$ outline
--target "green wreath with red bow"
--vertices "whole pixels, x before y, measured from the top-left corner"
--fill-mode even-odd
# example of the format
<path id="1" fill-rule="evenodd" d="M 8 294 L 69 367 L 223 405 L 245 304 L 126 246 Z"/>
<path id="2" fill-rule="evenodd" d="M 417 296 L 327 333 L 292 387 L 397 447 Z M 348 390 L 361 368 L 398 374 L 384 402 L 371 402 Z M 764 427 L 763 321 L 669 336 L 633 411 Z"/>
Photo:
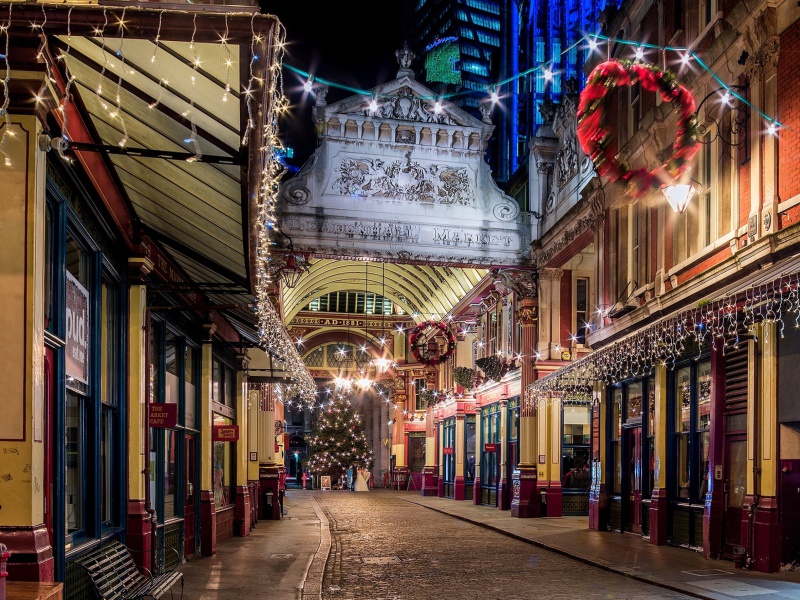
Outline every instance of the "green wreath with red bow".
<path id="1" fill-rule="evenodd" d="M 428 366 L 435 366 L 445 362 L 454 354 L 456 347 L 456 340 L 455 336 L 445 322 L 430 320 L 421 322 L 409 333 L 409 342 L 412 354 L 417 362 L 423 363 Z M 441 355 L 432 357 L 423 355 L 417 343 L 421 334 L 429 329 L 437 329 L 446 336 L 447 342 L 447 346 L 445 352 Z"/>
<path id="2" fill-rule="evenodd" d="M 677 82 L 675 74 L 651 64 L 621 60 L 610 60 L 597 66 L 588 77 L 587 84 L 581 94 L 577 115 L 578 120 L 577 135 L 584 152 L 591 158 L 599 175 L 607 177 L 612 181 L 620 180 L 627 183 L 627 193 L 633 197 L 639 197 L 651 189 L 658 189 L 663 185 L 671 183 L 689 168 L 689 164 L 699 149 L 695 100 L 690 91 Z M 672 156 L 660 167 L 652 171 L 643 168 L 631 170 L 630 165 L 618 160 L 618 150 L 611 139 L 611 128 L 606 125 L 604 105 L 605 96 L 609 89 L 619 86 L 634 85 L 639 82 L 645 90 L 659 93 L 663 101 L 677 103 L 680 112 Z"/>

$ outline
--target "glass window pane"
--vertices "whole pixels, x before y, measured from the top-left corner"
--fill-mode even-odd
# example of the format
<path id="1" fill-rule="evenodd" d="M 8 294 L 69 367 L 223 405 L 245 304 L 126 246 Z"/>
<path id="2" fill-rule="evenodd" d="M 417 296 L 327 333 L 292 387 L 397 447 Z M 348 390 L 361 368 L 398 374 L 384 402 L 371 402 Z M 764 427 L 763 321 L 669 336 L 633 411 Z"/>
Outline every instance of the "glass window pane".
<path id="1" fill-rule="evenodd" d="M 621 493 L 621 483 L 622 479 L 621 474 L 621 441 L 616 441 L 612 443 L 612 453 L 614 464 L 613 493 Z"/>
<path id="2" fill-rule="evenodd" d="M 113 409 L 107 406 L 102 406 L 101 443 L 101 500 L 100 498 L 101 521 L 108 524 L 112 519 L 112 504 L 113 488 L 112 470 L 113 463 L 113 432 L 112 428 L 113 420 Z"/>
<path id="3" fill-rule="evenodd" d="M 221 400 L 220 392 L 221 394 L 222 376 L 222 365 L 217 361 L 215 359 L 212 363 L 212 400 L 220 402 Z"/>
<path id="4" fill-rule="evenodd" d="M 150 399 L 151 403 L 156 403 L 161 401 L 159 397 L 160 391 L 160 387 L 159 353 L 159 339 L 160 327 L 155 326 L 151 326 L 150 349 Z"/>
<path id="5" fill-rule="evenodd" d="M 676 432 L 686 432 L 690 431 L 691 392 L 691 370 L 689 366 L 678 369 L 676 377 L 677 388 L 676 423 Z"/>
<path id="6" fill-rule="evenodd" d="M 230 505 L 232 497 L 231 492 L 231 488 L 233 481 L 232 442 L 214 442 L 213 453 L 213 487 L 215 503 L 216 507 L 222 507 Z M 214 415 L 214 425 L 230 425 L 232 421 L 219 415 Z"/>
<path id="7" fill-rule="evenodd" d="M 234 371 L 226 367 L 225 368 L 225 404 L 232 407 L 235 406 L 236 391 L 234 382 L 235 382 Z"/>
<path id="8" fill-rule="evenodd" d="M 84 528 L 83 501 L 84 458 L 83 444 L 81 438 L 83 427 L 80 397 L 68 391 L 66 395 L 65 428 L 65 457 L 66 461 L 65 494 L 65 516 L 67 532 L 71 533 Z"/>
<path id="9" fill-rule="evenodd" d="M 164 467 L 164 519 L 169 519 L 176 515 L 175 509 L 176 471 L 176 431 L 171 429 L 166 429 L 164 437 L 165 444 L 164 449 L 165 464 Z"/>
<path id="10" fill-rule="evenodd" d="M 116 387 L 118 379 L 118 350 L 120 338 L 118 328 L 118 289 L 103 280 L 101 302 L 102 306 L 101 327 L 101 399 L 105 404 L 116 405 L 117 401 Z"/>
<path id="11" fill-rule="evenodd" d="M 741 508 L 744 500 L 746 490 L 747 468 L 747 462 L 746 443 L 744 440 L 731 441 L 728 445 L 729 463 L 729 470 L 728 479 L 729 483 L 728 506 L 730 507 Z"/>
<path id="12" fill-rule="evenodd" d="M 711 416 L 711 368 L 710 361 L 703 361 L 698 366 L 698 397 L 697 430 L 705 430 L 709 428 Z"/>
<path id="13" fill-rule="evenodd" d="M 166 372 L 177 376 L 178 372 L 177 339 L 174 333 L 168 331 L 166 334 L 165 366 Z"/>
<path id="14" fill-rule="evenodd" d="M 710 441 L 710 432 L 706 431 L 698 434 L 698 441 L 700 456 L 700 462 L 698 471 L 700 479 L 700 486 L 696 500 L 704 501 L 708 490 L 708 478 L 709 474 L 708 469 L 708 460 Z"/>
<path id="15" fill-rule="evenodd" d="M 465 427 L 466 463 L 466 479 L 469 481 L 474 481 L 475 471 L 475 463 L 476 441 L 475 437 L 476 431 L 476 423 L 466 423 Z"/>
<path id="16" fill-rule="evenodd" d="M 689 499 L 690 495 L 689 484 L 690 486 L 689 473 L 689 434 L 677 434 L 676 463 L 676 468 L 678 492 L 678 497 L 684 499 Z"/>
<path id="17" fill-rule="evenodd" d="M 621 438 L 622 420 L 622 388 L 615 388 L 613 394 L 614 394 L 613 401 L 612 431 L 611 438 L 616 440 Z"/>
<path id="18" fill-rule="evenodd" d="M 641 420 L 642 398 L 642 386 L 640 382 L 627 385 L 628 396 L 627 394 L 626 415 L 626 420 Z"/>

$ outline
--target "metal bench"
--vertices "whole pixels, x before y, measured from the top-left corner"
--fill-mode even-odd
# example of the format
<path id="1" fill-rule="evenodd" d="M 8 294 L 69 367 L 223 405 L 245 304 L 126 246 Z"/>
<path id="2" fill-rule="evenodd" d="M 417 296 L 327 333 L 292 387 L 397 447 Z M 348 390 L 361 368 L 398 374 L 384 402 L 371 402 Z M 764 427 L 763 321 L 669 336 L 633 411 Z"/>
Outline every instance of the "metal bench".
<path id="1" fill-rule="evenodd" d="M 172 570 L 157 576 L 145 569 L 146 574 L 142 575 L 132 558 L 129 549 L 117 541 L 114 541 L 88 553 L 76 560 L 76 564 L 85 569 L 94 586 L 99 598 L 106 600 L 130 600 L 146 598 L 159 599 L 169 593 L 171 598 L 174 598 L 172 588 L 176 583 L 181 582 L 181 599 L 183 595 L 183 573 Z"/>

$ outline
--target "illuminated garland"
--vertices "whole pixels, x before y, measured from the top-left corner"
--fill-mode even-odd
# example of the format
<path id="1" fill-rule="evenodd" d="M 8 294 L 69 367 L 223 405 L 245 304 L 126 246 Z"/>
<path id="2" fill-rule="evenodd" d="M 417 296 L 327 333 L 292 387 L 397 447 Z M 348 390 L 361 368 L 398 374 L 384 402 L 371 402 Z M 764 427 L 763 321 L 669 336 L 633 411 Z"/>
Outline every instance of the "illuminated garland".
<path id="1" fill-rule="evenodd" d="M 607 177 L 613 182 L 618 180 L 627 183 L 627 193 L 633 197 L 639 197 L 652 188 L 656 189 L 675 180 L 686 170 L 700 146 L 697 135 L 696 108 L 694 98 L 688 89 L 676 82 L 675 75 L 654 65 L 635 62 L 611 60 L 598 65 L 589 76 L 586 87 L 581 93 L 577 116 L 578 120 L 577 135 L 584 152 L 591 158 L 599 175 Z M 605 96 L 609 90 L 616 87 L 634 85 L 638 83 L 646 90 L 659 93 L 663 101 L 677 103 L 680 113 L 672 156 L 660 167 L 651 172 L 643 168 L 632 170 L 629 165 L 618 160 L 618 150 L 611 139 L 611 128 L 606 123 L 604 105 Z"/>
<path id="2" fill-rule="evenodd" d="M 525 389 L 525 402 L 528 408 L 556 399 L 567 400 L 586 400 L 591 398 L 593 385 L 598 382 L 604 385 L 649 376 L 656 365 L 674 368 L 677 360 L 693 356 L 699 359 L 705 350 L 720 348 L 724 351 L 737 348 L 759 334 L 756 324 L 775 324 L 776 335 L 783 338 L 788 318 L 793 318 L 792 326 L 800 330 L 800 272 L 796 272 L 733 294 L 729 294 L 713 300 L 700 302 L 697 306 L 683 310 L 674 316 L 648 326 L 559 370 L 532 383 Z"/>
<path id="3" fill-rule="evenodd" d="M 417 362 L 421 362 L 428 366 L 434 366 L 443 363 L 453 356 L 456 348 L 456 338 L 445 323 L 441 321 L 429 320 L 431 321 L 424 321 L 415 327 L 409 334 L 409 342 L 413 356 Z M 421 334 L 430 328 L 437 329 L 447 337 L 447 347 L 444 353 L 436 357 L 423 357 L 419 348 L 417 342 Z"/>

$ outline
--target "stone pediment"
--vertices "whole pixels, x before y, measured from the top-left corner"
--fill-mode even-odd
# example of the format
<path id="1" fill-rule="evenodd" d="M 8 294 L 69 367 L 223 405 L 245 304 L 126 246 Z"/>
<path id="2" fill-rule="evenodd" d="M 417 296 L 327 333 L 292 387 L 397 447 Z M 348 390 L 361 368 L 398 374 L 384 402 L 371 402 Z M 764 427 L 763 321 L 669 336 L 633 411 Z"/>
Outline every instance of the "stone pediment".
<path id="1" fill-rule="evenodd" d="M 336 117 L 360 117 L 368 119 L 391 119 L 410 122 L 438 124 L 465 127 L 481 130 L 488 125 L 446 100 L 440 102 L 441 110 L 436 109 L 436 94 L 431 90 L 414 79 L 402 77 L 370 90 L 371 96 L 355 96 L 318 108 L 315 115 L 317 119 L 329 120 Z M 376 106 L 374 110 L 369 107 L 374 98 Z"/>
<path id="2" fill-rule="evenodd" d="M 297 175 L 283 184 L 280 194 L 279 211 L 281 229 L 293 239 L 295 250 L 321 258 L 368 257 L 396 261 L 479 266 L 524 264 L 529 254 L 530 226 L 515 200 L 497 188 L 483 155 L 493 126 L 444 101 L 441 111 L 434 111 L 434 92 L 406 75 L 373 90 L 378 106 L 369 108 L 370 98 L 360 94 L 329 105 L 317 105 L 313 111 L 319 134 L 319 147 Z"/>

